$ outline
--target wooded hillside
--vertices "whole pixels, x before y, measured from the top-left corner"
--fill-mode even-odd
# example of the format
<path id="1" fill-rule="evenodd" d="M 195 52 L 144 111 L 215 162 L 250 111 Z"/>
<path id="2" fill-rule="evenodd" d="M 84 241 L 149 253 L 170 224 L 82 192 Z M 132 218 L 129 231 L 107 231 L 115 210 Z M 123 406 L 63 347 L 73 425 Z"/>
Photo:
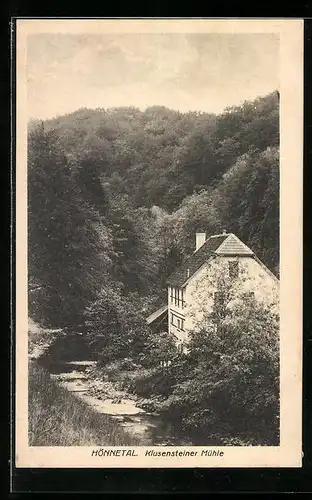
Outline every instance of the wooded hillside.
<path id="1" fill-rule="evenodd" d="M 279 256 L 279 95 L 275 93 L 229 109 L 218 116 L 200 112 L 183 113 L 158 106 L 148 108 L 143 112 L 135 108 L 97 109 L 80 109 L 73 113 L 43 122 L 30 122 L 29 127 L 28 154 L 29 237 L 30 314 L 36 319 L 52 325 L 79 324 L 84 321 L 84 311 L 105 290 L 114 294 L 115 300 L 126 295 L 146 309 L 164 297 L 166 278 L 182 258 L 194 250 L 194 234 L 197 229 L 211 234 L 226 230 L 234 233 L 251 247 L 270 269 L 278 274 Z"/>

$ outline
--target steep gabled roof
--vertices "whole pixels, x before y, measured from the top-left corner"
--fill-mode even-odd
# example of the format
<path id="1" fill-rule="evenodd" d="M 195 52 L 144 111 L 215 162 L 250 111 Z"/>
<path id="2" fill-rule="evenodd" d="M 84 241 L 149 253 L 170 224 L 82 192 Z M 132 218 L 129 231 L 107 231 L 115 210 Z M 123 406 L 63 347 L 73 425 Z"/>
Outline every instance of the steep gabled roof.
<path id="1" fill-rule="evenodd" d="M 174 286 L 182 286 L 184 282 L 196 272 L 220 246 L 226 239 L 228 235 L 218 235 L 220 236 L 209 237 L 206 241 L 200 248 L 184 261 L 169 277 L 167 281 L 168 284 Z M 189 271 L 189 277 L 188 274 L 188 269 Z"/>
<path id="2" fill-rule="evenodd" d="M 233 233 L 227 234 L 217 235 L 209 237 L 204 244 L 181 264 L 169 277 L 167 281 L 168 285 L 181 287 L 212 255 L 248 255 L 252 256 L 253 252 L 238 238 Z"/>

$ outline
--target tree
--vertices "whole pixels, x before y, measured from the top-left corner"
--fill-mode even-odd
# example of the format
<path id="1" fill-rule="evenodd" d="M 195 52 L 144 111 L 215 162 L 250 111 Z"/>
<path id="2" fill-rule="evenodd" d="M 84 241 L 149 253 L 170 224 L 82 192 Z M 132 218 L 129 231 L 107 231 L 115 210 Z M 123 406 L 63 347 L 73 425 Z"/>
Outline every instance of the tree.
<path id="1" fill-rule="evenodd" d="M 90 345 L 100 361 L 104 363 L 116 359 L 123 359 L 125 358 L 137 360 L 138 356 L 142 353 L 147 342 L 149 331 L 145 319 L 148 313 L 148 304 L 136 293 L 125 295 L 122 294 L 122 290 L 113 283 L 101 289 L 96 300 L 89 306 L 85 309 L 85 320 L 87 329 L 86 336 Z"/>
<path id="2" fill-rule="evenodd" d="M 175 242 L 177 247 L 183 256 L 191 254 L 195 249 L 195 242 L 194 238 L 196 230 L 206 232 L 208 236 L 218 233 L 222 228 L 220 218 L 217 207 L 214 205 L 213 190 L 203 190 L 185 198 L 178 209 L 172 215 L 172 220 L 171 224 Z"/>
<path id="3" fill-rule="evenodd" d="M 83 198 L 75 181 L 75 176 L 71 165 L 59 144 L 57 136 L 53 130 L 46 132 L 41 125 L 29 134 L 28 149 L 28 198 L 29 278 L 37 281 L 43 289 L 42 294 L 42 312 L 38 303 L 36 314 L 41 320 L 52 325 L 80 324 L 86 304 L 95 298 L 99 285 L 106 277 L 111 261 L 111 239 L 110 232 L 101 223 L 98 213 Z"/>
<path id="4" fill-rule="evenodd" d="M 254 151 L 240 157 L 229 171 L 224 175 L 223 180 L 215 192 L 213 204 L 218 213 L 224 227 L 233 232 L 250 246 L 269 268 L 277 273 L 279 265 L 279 150 L 275 146 L 262 151 Z"/>
<path id="5" fill-rule="evenodd" d="M 184 427 L 202 436 L 206 436 L 210 444 L 278 445 L 279 439 L 279 327 L 277 298 L 271 303 L 262 302 L 245 289 L 242 277 L 231 284 L 221 272 L 217 286 L 223 300 L 214 302 L 211 312 L 205 314 L 190 337 L 188 345 L 188 353 L 185 357 L 184 367 L 179 367 L 181 379 L 163 405 L 163 410 L 180 423 Z"/>
<path id="6" fill-rule="evenodd" d="M 196 230 L 213 234 L 224 229 L 235 233 L 252 248 L 267 265 L 277 273 L 279 261 L 279 129 L 278 125 L 279 101 L 276 92 L 229 109 L 218 116 L 200 112 L 181 113 L 161 106 L 152 106 L 143 112 L 136 108 L 84 109 L 41 123 L 31 121 L 29 131 L 29 276 L 36 279 L 43 288 L 32 295 L 30 306 L 39 318 L 47 317 L 58 323 L 59 311 L 66 322 L 80 322 L 84 306 L 94 301 L 104 282 L 117 281 L 125 293 L 137 291 L 141 294 L 165 296 L 167 277 L 180 261 L 194 251 L 194 234 Z M 155 205 L 160 210 L 155 217 Z"/>

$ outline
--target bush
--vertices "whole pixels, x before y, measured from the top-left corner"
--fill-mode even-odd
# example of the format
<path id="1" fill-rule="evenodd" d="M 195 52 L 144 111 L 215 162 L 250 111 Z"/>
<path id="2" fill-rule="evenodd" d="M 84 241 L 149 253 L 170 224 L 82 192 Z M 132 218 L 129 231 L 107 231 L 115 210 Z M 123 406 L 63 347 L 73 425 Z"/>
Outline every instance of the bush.
<path id="1" fill-rule="evenodd" d="M 138 395 L 145 398 L 151 397 L 156 395 L 164 398 L 168 397 L 171 392 L 176 380 L 173 373 L 170 368 L 152 367 L 154 368 L 146 368 L 136 372 L 136 374 L 132 381 L 132 385 L 129 385 L 129 389 Z"/>
<path id="2" fill-rule="evenodd" d="M 135 370 L 137 366 L 131 359 L 125 358 L 126 359 L 122 359 L 119 363 L 119 368 L 120 370 L 129 371 Z"/>
<path id="3" fill-rule="evenodd" d="M 258 303 L 254 300 L 245 298 L 243 303 L 239 301 L 230 309 L 225 308 L 222 314 L 216 318 L 215 311 L 204 322 L 200 331 L 193 334 L 189 343 L 189 351 L 179 365 L 171 369 L 172 379 L 168 378 L 168 397 L 161 405 L 161 412 L 185 429 L 200 436 L 214 436 L 222 443 L 247 443 L 255 445 L 278 445 L 279 441 L 279 326 L 278 317 L 274 309 Z M 156 379 L 148 383 L 150 390 L 157 386 Z"/>
<path id="4" fill-rule="evenodd" d="M 144 348 L 146 344 L 149 332 L 145 321 L 145 317 L 142 312 L 143 306 L 143 300 L 140 300 L 137 294 L 122 295 L 121 290 L 116 287 L 101 290 L 96 301 L 89 307 L 85 311 L 86 324 L 88 328 L 86 336 L 91 348 L 98 353 L 100 363 L 104 364 L 113 360 L 118 360 L 126 358 L 130 358 L 135 361 Z"/>
<path id="5" fill-rule="evenodd" d="M 159 367 L 162 362 L 171 362 L 177 358 L 179 354 L 175 343 L 172 337 L 169 336 L 167 332 L 161 332 L 159 333 L 154 333 L 150 334 L 147 338 L 146 345 L 143 350 L 138 356 L 138 360 L 142 366 L 151 367 Z"/>

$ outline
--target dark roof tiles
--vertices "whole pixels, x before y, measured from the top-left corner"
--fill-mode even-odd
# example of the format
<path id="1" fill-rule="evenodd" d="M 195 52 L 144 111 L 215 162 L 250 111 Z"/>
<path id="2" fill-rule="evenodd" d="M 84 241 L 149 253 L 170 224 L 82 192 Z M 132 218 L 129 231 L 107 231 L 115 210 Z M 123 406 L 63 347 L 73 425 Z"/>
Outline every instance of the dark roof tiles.
<path id="1" fill-rule="evenodd" d="M 223 235 L 215 236 L 208 238 L 204 244 L 195 252 L 182 263 L 169 277 L 166 283 L 173 286 L 182 286 L 184 282 L 196 272 L 208 259 L 220 246 L 226 239 L 230 235 L 225 234 Z"/>

